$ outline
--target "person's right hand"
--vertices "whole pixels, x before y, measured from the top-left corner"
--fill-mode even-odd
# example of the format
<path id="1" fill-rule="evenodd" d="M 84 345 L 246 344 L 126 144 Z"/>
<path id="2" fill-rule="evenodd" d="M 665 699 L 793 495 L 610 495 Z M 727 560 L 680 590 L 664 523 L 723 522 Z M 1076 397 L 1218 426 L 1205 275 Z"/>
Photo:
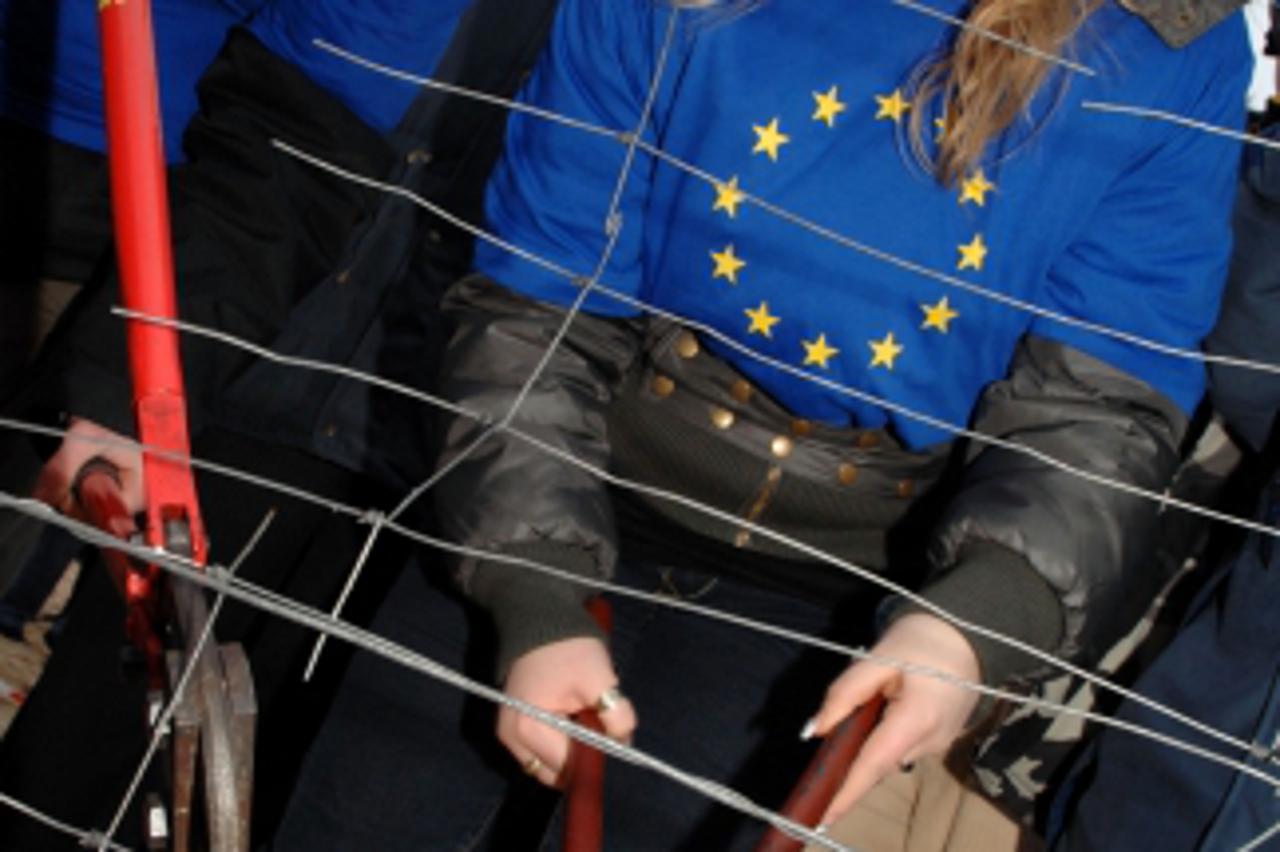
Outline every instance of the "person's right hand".
<path id="1" fill-rule="evenodd" d="M 596 638 L 573 638 L 552 643 L 535 649 L 516 659 L 507 677 L 505 690 L 508 695 L 554 713 L 568 717 L 580 711 L 596 709 L 601 696 L 619 685 L 606 646 Z M 499 710 L 496 735 L 526 772 L 548 786 L 556 786 L 569 757 L 570 741 L 565 735 L 530 717 L 505 706 Z M 623 698 L 611 709 L 598 713 L 606 734 L 621 741 L 628 741 L 637 725 L 636 713 L 630 701 Z"/>
<path id="2" fill-rule="evenodd" d="M 42 468 L 33 491 L 33 496 L 63 513 L 83 520 L 84 516 L 72 492 L 77 477 L 86 463 L 95 458 L 101 458 L 114 466 L 126 505 L 130 512 L 136 514 L 146 508 L 142 472 L 142 454 L 123 437 L 89 420 L 72 418 L 69 428 L 59 449 Z"/>

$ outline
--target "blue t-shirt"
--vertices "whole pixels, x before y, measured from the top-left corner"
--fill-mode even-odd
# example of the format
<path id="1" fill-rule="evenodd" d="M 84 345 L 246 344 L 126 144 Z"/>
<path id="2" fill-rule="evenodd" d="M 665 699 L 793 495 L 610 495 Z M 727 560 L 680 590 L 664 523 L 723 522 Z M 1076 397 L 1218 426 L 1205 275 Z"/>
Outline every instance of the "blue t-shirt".
<path id="1" fill-rule="evenodd" d="M 87 0 L 0 0 L 0 115 L 28 125 L 62 141 L 96 151 L 104 151 L 106 146 L 101 59 L 96 4 Z M 162 122 L 167 160 L 181 160 L 181 133 L 197 109 L 195 84 L 224 42 L 227 30 L 255 9 L 264 0 L 153 0 L 152 13 L 157 49 Z"/>
<path id="2" fill-rule="evenodd" d="M 270 50 L 301 68 L 309 77 L 335 95 L 366 123 L 384 133 L 394 128 L 419 90 L 416 86 L 355 65 L 316 47 L 312 41 L 320 38 L 373 61 L 420 76 L 432 75 L 463 11 L 472 0 L 270 0 L 250 24 L 250 29 Z"/>
<path id="3" fill-rule="evenodd" d="M 181 135 L 198 108 L 195 85 L 222 45 L 228 29 L 253 15 L 249 28 L 270 50 L 299 67 L 375 129 L 386 132 L 397 123 L 418 91 L 416 86 L 386 77 L 338 58 L 312 45 L 319 37 L 373 60 L 420 75 L 432 74 L 469 0 L 152 0 L 166 157 L 171 163 L 182 160 Z M 0 0 L 0 114 L 38 129 L 59 140 L 97 151 L 105 151 L 102 78 L 96 4 L 88 0 Z"/>
<path id="4" fill-rule="evenodd" d="M 1078 59 L 1098 72 L 1092 78 L 1056 69 L 1032 108 L 1035 131 L 1017 127 L 992 145 L 982 165 L 955 187 L 943 187 L 914 163 L 903 136 L 910 109 L 905 95 L 911 73 L 952 35 L 947 25 L 881 0 L 851 8 L 845 0 L 771 0 L 743 17 L 684 11 L 644 139 L 710 174 L 715 184 L 640 152 L 621 199 L 622 232 L 601 283 L 713 327 L 767 356 L 952 424 L 966 425 L 983 388 L 1006 374 L 1017 341 L 1027 332 L 1069 343 L 1146 381 L 1189 410 L 1202 395 L 1204 367 L 1027 313 L 858 252 L 736 198 L 736 187 L 858 242 L 1045 308 L 1180 347 L 1195 348 L 1214 321 L 1230 246 L 1229 211 L 1239 152 L 1236 144 L 1169 124 L 1086 111 L 1082 100 L 1109 101 L 1159 108 L 1218 124 L 1239 126 L 1251 60 L 1242 20 L 1235 15 L 1180 52 L 1167 48 L 1143 21 L 1108 2 L 1091 17 L 1075 42 Z M 604 221 L 625 151 L 617 141 L 518 113 L 510 121 L 506 150 L 487 191 L 487 221 L 497 235 L 586 277 L 595 268 L 605 242 Z M 549 48 L 522 96 L 533 104 L 609 128 L 633 129 L 641 114 L 671 8 L 653 0 L 563 0 Z M 858 427 L 891 426 L 913 448 L 948 439 L 951 433 L 906 414 L 799 378 L 712 342 L 716 349 L 798 416 Z M 481 243 L 476 267 L 525 294 L 564 304 L 577 294 L 571 282 L 501 249 Z M 634 314 L 635 308 L 594 294 L 587 309 L 610 315 Z M 963 15 L 959 2 L 934 4 Z"/>

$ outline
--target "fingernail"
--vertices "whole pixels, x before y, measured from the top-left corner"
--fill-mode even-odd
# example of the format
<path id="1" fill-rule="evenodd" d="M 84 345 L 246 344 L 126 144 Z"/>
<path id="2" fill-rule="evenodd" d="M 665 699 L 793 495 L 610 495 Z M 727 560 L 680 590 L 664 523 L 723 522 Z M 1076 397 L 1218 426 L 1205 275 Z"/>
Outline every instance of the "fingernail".
<path id="1" fill-rule="evenodd" d="M 808 741 L 812 739 L 816 732 L 816 720 L 811 717 L 806 723 L 799 735 L 801 741 Z"/>
<path id="2" fill-rule="evenodd" d="M 819 835 L 824 835 L 827 833 L 829 826 L 828 824 L 821 824 L 815 828 L 814 832 Z"/>

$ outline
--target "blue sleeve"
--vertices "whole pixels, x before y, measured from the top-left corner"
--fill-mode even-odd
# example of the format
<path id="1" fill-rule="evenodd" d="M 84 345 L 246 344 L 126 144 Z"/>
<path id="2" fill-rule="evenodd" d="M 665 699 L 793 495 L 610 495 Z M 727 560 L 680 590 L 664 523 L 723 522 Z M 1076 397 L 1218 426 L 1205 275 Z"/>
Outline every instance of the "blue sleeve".
<path id="1" fill-rule="evenodd" d="M 253 18 L 249 29 L 274 53 L 299 67 L 308 77 L 335 96 L 367 124 L 384 134 L 394 128 L 421 89 L 354 64 L 316 47 L 313 40 L 320 38 L 370 60 L 421 76 L 431 76 L 470 0 L 272 0 Z"/>
<path id="2" fill-rule="evenodd" d="M 501 239 L 587 279 L 595 271 L 607 242 L 605 228 L 609 207 L 627 150 L 617 139 L 558 124 L 541 117 L 515 112 L 510 117 L 504 152 L 486 191 L 487 227 Z M 610 130 L 633 130 L 640 119 L 654 70 L 655 28 L 667 13 L 651 0 L 562 0 L 548 46 L 520 98 L 525 103 Z M 621 201 L 622 230 L 601 282 L 612 288 L 634 295 L 640 292 L 644 210 L 653 166 L 651 157 L 638 153 L 628 174 Z M 536 299 L 566 305 L 578 295 L 575 285 L 563 276 L 483 241 L 477 244 L 476 268 L 504 285 Z M 611 315 L 632 315 L 635 311 L 607 297 L 592 297 L 586 305 L 590 311 Z M 643 135 L 652 142 L 652 122 Z"/>
<path id="3" fill-rule="evenodd" d="M 0 114 L 64 142 L 101 153 L 106 150 L 101 59 L 96 4 L 79 0 L 0 0 Z M 168 163 L 183 161 L 182 134 L 197 109 L 196 83 L 219 52 L 228 30 L 242 19 L 242 13 L 260 4 L 263 0 L 154 0 L 152 7 L 165 151 Z"/>
<path id="4" fill-rule="evenodd" d="M 1180 348 L 1195 350 L 1214 324 L 1231 248 L 1230 213 L 1239 160 L 1238 144 L 1204 132 L 1149 119 L 1094 114 L 1089 121 L 1146 121 L 1143 131 L 1152 139 L 1145 155 L 1111 186 L 1081 233 L 1051 269 L 1045 307 Z M 1241 128 L 1244 118 L 1244 96 L 1251 69 L 1239 21 L 1229 21 L 1203 39 L 1210 44 L 1190 46 L 1182 74 L 1170 79 L 1168 111 L 1220 126 Z M 1115 338 L 1037 318 L 1030 332 L 1079 348 L 1148 383 L 1188 413 L 1194 409 L 1204 392 L 1205 372 L 1200 361 L 1162 355 Z"/>

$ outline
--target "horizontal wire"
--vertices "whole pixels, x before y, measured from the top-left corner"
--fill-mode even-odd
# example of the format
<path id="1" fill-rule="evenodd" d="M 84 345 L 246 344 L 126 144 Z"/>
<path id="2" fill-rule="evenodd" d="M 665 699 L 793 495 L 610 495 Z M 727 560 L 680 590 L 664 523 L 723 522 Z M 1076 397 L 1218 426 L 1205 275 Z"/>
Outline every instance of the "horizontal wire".
<path id="1" fill-rule="evenodd" d="M 1037 48 L 1023 41 L 1000 34 L 925 4 L 909 0 L 892 0 L 893 4 L 922 14 L 975 34 L 1014 50 L 1019 51 L 1085 76 L 1096 76 L 1096 71 L 1080 63 Z"/>
<path id="2" fill-rule="evenodd" d="M 994 290 L 862 242 L 772 203 L 738 187 L 743 200 L 814 235 L 897 268 L 1008 307 L 1063 325 L 1092 333 L 1167 356 L 1187 360 L 1280 375 L 1280 364 L 1201 351 L 1171 345 L 1130 332 L 1046 308 L 1029 301 Z M 652 156 L 713 185 L 724 185 L 722 181 L 714 175 L 651 144 L 642 142 L 640 147 Z"/>
<path id="3" fill-rule="evenodd" d="M 246 483 L 324 508 L 339 514 L 347 514 L 359 520 L 370 513 L 291 485 L 273 480 L 263 476 L 199 458 L 163 447 L 143 444 L 133 439 L 117 435 L 111 437 L 101 436 L 72 435 L 67 429 L 40 424 L 0 415 L 0 428 L 45 437 L 73 440 L 92 445 L 142 452 L 157 458 L 189 465 L 194 468 Z"/>
<path id="4" fill-rule="evenodd" d="M 889 591 L 898 594 L 963 629 L 1020 651 L 1093 684 L 1101 689 L 1131 700 L 1206 736 L 1224 743 L 1242 752 L 1251 752 L 1250 744 L 1098 675 L 1011 637 L 958 618 L 943 608 L 883 576 L 768 528 L 706 505 L 680 494 L 630 480 L 581 460 L 569 452 L 545 443 L 513 427 L 505 427 L 504 432 L 551 455 L 616 485 L 681 505 L 707 515 L 736 525 L 842 570 Z M 387 528 L 422 542 L 450 552 L 474 556 L 478 551 L 465 550 L 459 545 L 432 538 L 394 523 L 386 523 Z M 164 318 L 155 318 L 157 324 L 183 329 L 191 324 Z M 511 562 L 497 554 L 479 551 L 488 560 Z M 635 597 L 621 587 L 597 586 Z M 542 566 L 545 572 L 556 576 L 555 570 Z M 347 514 L 357 514 L 359 509 L 349 509 Z M 513 562 L 511 564 L 531 565 L 537 563 Z M 1023 704 L 1027 700 L 1010 698 Z"/>
<path id="5" fill-rule="evenodd" d="M 1023 455 L 1085 480 L 1154 502 L 1163 507 L 1171 507 L 1267 536 L 1280 538 L 1280 530 L 1259 522 L 1222 512 L 1093 473 L 1071 465 L 1026 445 L 969 429 L 895 402 L 812 373 L 762 353 L 709 325 L 674 313 L 616 290 L 603 283 L 597 283 L 595 291 L 654 315 L 674 320 L 711 336 L 758 362 L 847 396 L 869 403 L 954 435 Z M 341 167 L 309 155 L 305 161 L 338 177 L 351 179 L 368 187 L 393 191 L 471 235 L 504 249 L 511 244 L 470 223 L 411 191 L 364 176 L 356 175 Z M 188 327 L 187 323 L 123 311 L 117 308 L 114 313 L 180 329 Z M 583 277 L 568 270 L 559 270 L 558 274 L 575 283 L 583 281 Z M 544 259 L 537 265 L 553 271 L 558 265 Z M 537 254 L 521 248 L 516 255 L 525 258 Z M 281 143 L 282 151 L 293 149 Z M 423 400 L 425 395 L 417 394 L 413 398 Z"/>
<path id="6" fill-rule="evenodd" d="M 214 625 L 221 612 L 226 598 L 219 592 L 209 612 L 205 624 L 163 710 L 153 723 L 152 736 L 127 789 L 105 833 L 98 852 L 104 852 L 114 837 L 143 781 L 153 759 L 169 729 L 170 724 L 179 704 L 184 697 L 188 684 L 212 634 Z M 234 576 L 262 539 L 275 516 L 275 510 L 270 509 L 227 570 L 230 575 Z"/>
<path id="7" fill-rule="evenodd" d="M 912 274 L 1034 316 L 1174 358 L 1271 374 L 1280 375 L 1280 364 L 1214 353 L 1172 345 L 1121 329 L 1075 317 L 984 286 L 868 244 L 759 197 L 738 186 L 742 200 L 779 219 L 833 243 Z M 504 106 L 513 111 L 525 113 L 627 144 L 634 142 L 641 151 L 714 187 L 724 186 L 727 181 L 645 140 L 632 140 L 630 134 L 544 110 L 513 100 L 399 71 L 318 41 L 318 45 L 373 71 L 426 86 L 444 88 L 456 94 Z M 1159 111 L 1087 101 L 1090 110 L 1134 113 L 1157 117 L 1241 141 L 1272 147 L 1280 144 L 1265 138 L 1239 133 Z M 494 236 L 494 244 L 550 271 L 573 278 L 573 274 L 542 257 L 534 260 L 527 251 Z M 410 190 L 347 172 L 346 176 L 352 181 L 404 197 L 413 196 Z M 272 144 L 324 169 L 324 161 L 301 152 L 282 141 L 274 140 Z M 434 210 L 442 219 L 458 224 L 455 220 Z M 345 171 L 331 166 L 328 170 L 339 174 Z"/>
<path id="8" fill-rule="evenodd" d="M 623 141 L 627 135 L 624 131 L 614 130 L 552 111 L 525 104 L 518 104 L 507 98 L 398 69 L 372 60 L 338 46 L 322 38 L 314 38 L 311 43 L 316 47 L 356 65 L 397 80 L 507 109 L 513 109 L 554 123 L 596 135 Z"/>
<path id="9" fill-rule="evenodd" d="M 49 815 L 5 793 L 0 792 L 0 804 L 50 828 L 75 839 L 82 848 L 98 848 L 102 835 L 98 832 L 82 830 Z M 118 852 L 131 852 L 130 848 L 117 843 L 111 843 L 109 848 Z"/>
<path id="10" fill-rule="evenodd" d="M 1280 151 L 1280 141 L 1263 136 L 1249 133 L 1184 116 L 1164 110 L 1112 102 L 1086 100 L 1081 103 L 1082 109 L 1103 113 L 1132 116 L 1150 120 L 1162 121 L 1235 141 Z"/>
<path id="11" fill-rule="evenodd" d="M 0 491 L 0 508 L 8 508 L 45 523 L 60 527 L 88 544 L 125 553 L 203 587 L 299 625 L 322 632 L 395 663 L 441 681 L 490 702 L 511 708 L 611 757 L 659 774 L 708 798 L 775 827 L 792 837 L 834 852 L 857 852 L 830 838 L 759 805 L 731 788 L 681 769 L 669 763 L 556 714 L 507 695 L 407 647 L 231 575 L 224 567 L 214 564 L 204 566 L 161 549 L 123 541 L 92 526 L 57 513 L 44 503 Z"/>
<path id="12" fill-rule="evenodd" d="M 261 610 L 326 633 L 480 697 L 501 704 L 543 722 L 569 736 L 634 765 L 653 770 L 701 794 L 767 822 L 794 837 L 799 837 L 831 849 L 845 848 L 751 802 L 734 791 L 692 775 L 553 714 L 510 697 L 372 633 L 354 627 L 269 590 L 240 580 L 215 564 L 202 569 L 190 561 L 154 548 L 124 542 L 85 524 L 60 515 L 41 502 L 0 493 L 0 507 L 11 508 L 43 522 L 60 526 L 87 543 L 120 551 L 153 563 L 207 588 L 227 594 Z M 1219 764 L 1280 789 L 1280 778 L 1213 752 L 1119 720 L 1110 720 L 1113 726 Z M 874 661 L 893 666 L 895 661 L 882 658 Z"/>
<path id="13" fill-rule="evenodd" d="M 452 554 L 526 569 L 570 583 L 718 621 L 822 650 L 895 668 L 906 673 L 921 675 L 982 694 L 1117 729 L 1222 765 L 1280 787 L 1280 780 L 1224 755 L 1180 740 L 1170 735 L 1102 714 L 969 681 L 923 665 L 908 663 L 835 642 L 688 601 L 652 593 L 600 579 L 576 574 L 523 557 L 461 545 L 381 518 L 387 530 L 408 540 Z M 1253 752 L 1251 745 L 1180 716 L 1176 710 L 1162 710 L 1163 714 L 1242 751 Z M 363 521 L 379 513 L 341 504 L 335 505 L 341 513 Z M 138 443 L 126 439 L 101 439 L 94 439 L 104 444 L 138 449 Z M 219 465 L 221 475 L 236 476 L 242 472 Z M 187 458 L 192 467 L 201 468 L 206 464 L 197 458 Z M 317 498 L 316 504 L 333 508 L 335 504 L 325 498 Z M 291 494 L 298 489 L 283 486 L 277 489 Z M 14 421 L 0 421 L 0 426 L 16 427 Z M 16 426 L 20 429 L 27 425 L 17 420 Z M 56 431 L 40 427 L 41 432 Z M 290 600 L 277 595 L 282 602 Z"/>
<path id="14" fill-rule="evenodd" d="M 1280 821 L 1277 822 L 1264 831 L 1256 837 L 1241 846 L 1238 852 L 1253 852 L 1258 849 L 1264 844 L 1280 835 Z"/>
<path id="15" fill-rule="evenodd" d="M 879 406 L 960 437 L 1027 457 L 1089 482 L 1156 503 L 1163 508 L 1174 508 L 1212 520 L 1274 538 L 1280 538 L 1280 529 L 1261 522 L 1217 510 L 1101 475 L 1072 465 L 1045 452 L 1019 442 L 968 429 L 830 379 L 806 371 L 801 368 L 762 353 L 710 325 L 666 310 L 601 284 L 598 290 L 601 294 L 660 317 L 678 322 L 726 345 L 762 364 L 813 382 L 840 394 Z"/>

